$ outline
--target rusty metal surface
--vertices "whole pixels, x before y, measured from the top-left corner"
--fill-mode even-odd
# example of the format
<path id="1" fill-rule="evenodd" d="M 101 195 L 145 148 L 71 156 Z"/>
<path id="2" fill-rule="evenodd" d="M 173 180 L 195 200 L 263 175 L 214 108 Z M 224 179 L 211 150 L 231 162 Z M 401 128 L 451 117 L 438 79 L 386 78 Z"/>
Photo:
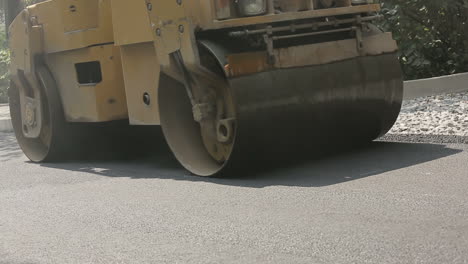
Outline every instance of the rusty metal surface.
<path id="1" fill-rule="evenodd" d="M 268 55 L 266 51 L 262 52 L 253 52 L 237 54 L 227 56 L 227 63 L 224 67 L 226 74 L 231 77 L 246 75 L 262 72 L 267 70 L 274 69 L 275 66 L 268 63 Z"/>
<path id="2" fill-rule="evenodd" d="M 231 27 L 235 27 L 247 25 L 263 24 L 299 19 L 303 19 L 334 16 L 348 14 L 358 14 L 363 13 L 376 12 L 380 11 L 380 4 L 368 4 L 370 5 L 365 5 L 346 7 L 342 7 L 322 9 L 297 12 L 284 13 L 280 14 L 249 17 L 239 18 L 224 20 L 206 22 L 199 25 L 203 30 L 225 28 Z"/>
<path id="3" fill-rule="evenodd" d="M 227 60 L 219 63 L 226 63 L 225 70 L 228 77 L 235 77 L 257 73 L 274 69 L 290 68 L 331 63 L 363 56 L 377 55 L 396 52 L 398 48 L 396 43 L 393 39 L 391 33 L 382 33 L 363 38 L 362 43 L 362 49 L 358 49 L 356 39 L 352 39 L 313 44 L 276 49 L 274 51 L 275 65 L 268 64 L 268 56 L 267 52 L 254 52 L 230 54 L 226 55 Z M 205 42 L 206 45 L 212 45 L 209 43 Z"/>

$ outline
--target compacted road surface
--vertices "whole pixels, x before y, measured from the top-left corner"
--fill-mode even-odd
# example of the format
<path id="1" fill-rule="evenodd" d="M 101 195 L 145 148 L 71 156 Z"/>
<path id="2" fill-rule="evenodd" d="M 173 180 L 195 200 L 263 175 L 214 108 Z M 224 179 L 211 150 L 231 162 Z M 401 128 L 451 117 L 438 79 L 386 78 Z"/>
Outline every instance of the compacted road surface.
<path id="1" fill-rule="evenodd" d="M 391 142 L 376 142 L 367 147 L 272 171 L 254 172 L 226 179 L 200 178 L 188 175 L 165 150 L 144 159 L 125 160 L 77 161 L 58 164 L 39 165 L 28 162 L 19 149 L 12 134 L 0 133 L 0 263 L 247 263 L 468 263 L 468 145 L 431 142 L 430 137 L 425 143 Z"/>

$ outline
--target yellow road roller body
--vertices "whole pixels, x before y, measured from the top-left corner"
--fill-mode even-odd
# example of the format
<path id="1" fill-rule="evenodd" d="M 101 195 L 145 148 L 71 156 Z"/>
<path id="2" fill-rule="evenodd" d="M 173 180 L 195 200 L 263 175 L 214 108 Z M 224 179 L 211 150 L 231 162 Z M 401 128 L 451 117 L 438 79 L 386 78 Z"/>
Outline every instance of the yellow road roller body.
<path id="1" fill-rule="evenodd" d="M 211 176 L 249 167 L 259 159 L 286 158 L 292 153 L 310 153 L 326 146 L 330 142 L 345 141 L 367 142 L 384 134 L 391 128 L 399 113 L 402 100 L 402 77 L 396 53 L 397 46 L 390 33 L 380 31 L 373 23 L 379 17 L 380 4 L 358 0 L 57 0 L 50 0 L 25 8 L 10 25 L 9 33 L 12 56 L 11 71 L 10 105 L 16 136 L 25 154 L 35 162 L 55 161 L 74 151 L 72 142 L 80 141 L 82 126 L 120 121 L 133 126 L 161 126 L 165 139 L 178 161 L 189 171 L 199 176 Z"/>

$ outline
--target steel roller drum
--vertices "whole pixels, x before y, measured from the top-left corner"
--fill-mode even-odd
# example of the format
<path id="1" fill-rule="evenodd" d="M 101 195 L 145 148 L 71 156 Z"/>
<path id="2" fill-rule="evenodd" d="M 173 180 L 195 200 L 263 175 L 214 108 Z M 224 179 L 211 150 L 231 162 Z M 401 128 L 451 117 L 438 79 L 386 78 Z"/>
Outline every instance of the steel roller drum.
<path id="1" fill-rule="evenodd" d="M 232 151 L 225 162 L 217 162 L 208 155 L 200 139 L 200 127 L 193 119 L 190 102 L 183 87 L 165 86 L 160 89 L 160 106 L 162 127 L 169 145 L 177 158 L 185 168 L 196 175 L 211 176 L 246 170 L 259 163 L 274 167 L 278 165 L 278 161 L 296 158 L 298 154 L 306 158 L 332 144 L 355 142 L 369 142 L 388 132 L 398 117 L 402 102 L 403 88 L 402 75 L 396 53 L 382 55 L 361 57 L 322 65 L 274 70 L 228 79 L 229 88 L 235 105 L 236 119 L 235 135 Z"/>

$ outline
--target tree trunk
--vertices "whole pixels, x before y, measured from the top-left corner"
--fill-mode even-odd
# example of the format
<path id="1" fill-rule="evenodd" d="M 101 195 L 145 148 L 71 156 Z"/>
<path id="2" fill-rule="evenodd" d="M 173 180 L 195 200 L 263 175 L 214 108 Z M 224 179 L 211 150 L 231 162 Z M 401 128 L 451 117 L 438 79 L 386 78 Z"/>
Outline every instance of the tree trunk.
<path id="1" fill-rule="evenodd" d="M 464 53 L 465 67 L 465 71 L 468 72 L 468 9 L 466 6 L 464 9 L 465 21 L 464 32 Z"/>
<path id="2" fill-rule="evenodd" d="M 5 6 L 5 20 L 6 28 L 8 28 L 11 23 L 12 23 L 14 19 L 19 13 L 23 8 L 23 6 L 20 0 L 4 0 Z"/>

